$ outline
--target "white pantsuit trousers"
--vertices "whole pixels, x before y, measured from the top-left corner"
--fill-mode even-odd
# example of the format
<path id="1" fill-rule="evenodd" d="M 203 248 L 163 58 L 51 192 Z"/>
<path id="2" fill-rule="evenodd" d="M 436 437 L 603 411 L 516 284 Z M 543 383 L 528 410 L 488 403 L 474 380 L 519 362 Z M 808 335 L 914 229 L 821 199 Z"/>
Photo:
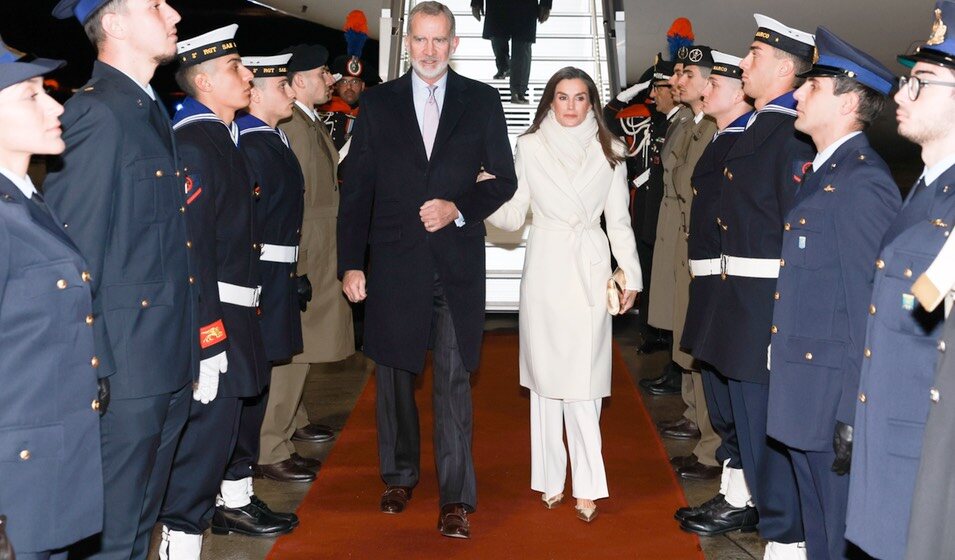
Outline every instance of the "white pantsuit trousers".
<path id="1" fill-rule="evenodd" d="M 574 401 L 545 398 L 530 390 L 531 456 L 532 470 L 530 487 L 548 497 L 552 497 L 563 492 L 566 478 L 566 469 L 568 453 L 570 458 L 574 498 L 594 500 L 609 496 L 603 459 L 601 453 L 601 437 L 599 423 L 602 399 Z M 563 437 L 566 426 L 567 449 L 565 449 Z"/>

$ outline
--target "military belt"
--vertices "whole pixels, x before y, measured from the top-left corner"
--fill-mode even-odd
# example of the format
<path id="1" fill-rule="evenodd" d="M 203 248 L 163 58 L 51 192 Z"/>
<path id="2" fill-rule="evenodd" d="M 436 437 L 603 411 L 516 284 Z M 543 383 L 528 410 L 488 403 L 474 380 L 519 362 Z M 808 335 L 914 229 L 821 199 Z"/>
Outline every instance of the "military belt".
<path id="1" fill-rule="evenodd" d="M 263 261 L 283 263 L 296 263 L 298 259 L 299 246 L 289 246 L 266 244 L 262 244 L 260 260 Z"/>
<path id="2" fill-rule="evenodd" d="M 723 266 L 723 272 L 728 276 L 733 276 L 755 278 L 778 278 L 780 266 L 780 259 L 754 258 L 739 257 L 724 255 L 722 256 Z"/>
<path id="3" fill-rule="evenodd" d="M 222 282 L 218 282 L 219 297 L 221 302 L 240 306 L 253 308 L 258 307 L 261 289 L 261 286 L 251 288 Z"/>
<path id="4" fill-rule="evenodd" d="M 711 259 L 689 260 L 689 268 L 692 277 L 699 277 L 717 275 L 722 273 L 722 260 L 718 258 Z"/>

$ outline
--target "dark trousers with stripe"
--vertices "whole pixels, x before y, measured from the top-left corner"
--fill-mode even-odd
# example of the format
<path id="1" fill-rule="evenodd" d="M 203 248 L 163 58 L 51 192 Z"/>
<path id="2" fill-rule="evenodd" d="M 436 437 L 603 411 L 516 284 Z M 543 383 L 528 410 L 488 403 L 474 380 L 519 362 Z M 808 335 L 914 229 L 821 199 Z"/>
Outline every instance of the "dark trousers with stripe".
<path id="1" fill-rule="evenodd" d="M 714 430 L 720 438 L 721 443 L 716 452 L 716 457 L 722 466 L 729 458 L 729 468 L 741 469 L 742 465 L 734 415 L 729 389 L 729 380 L 707 364 L 701 364 L 701 375 L 709 419 Z"/>
<path id="2" fill-rule="evenodd" d="M 462 503 L 471 511 L 477 506 L 476 481 L 471 451 L 472 433 L 472 410 L 470 376 L 461 359 L 450 311 L 440 281 L 435 278 L 432 326 L 433 376 L 434 451 L 439 484 L 440 504 Z M 418 482 L 420 469 L 420 439 L 418 413 L 414 397 L 416 373 L 378 364 L 376 371 L 378 447 L 381 476 L 385 484 L 414 487 Z"/>

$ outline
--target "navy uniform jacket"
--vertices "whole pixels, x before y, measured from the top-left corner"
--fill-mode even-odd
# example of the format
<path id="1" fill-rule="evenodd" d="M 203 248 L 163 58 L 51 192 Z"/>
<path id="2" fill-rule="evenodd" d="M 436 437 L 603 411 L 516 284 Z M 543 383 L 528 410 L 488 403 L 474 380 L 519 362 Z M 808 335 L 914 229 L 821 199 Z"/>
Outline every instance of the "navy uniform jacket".
<path id="1" fill-rule="evenodd" d="M 716 221 L 719 210 L 725 157 L 743 131 L 752 112 L 748 112 L 718 132 L 696 163 L 691 180 L 693 195 L 689 220 L 688 255 L 689 260 L 700 260 L 719 259 L 721 254 L 719 226 Z M 691 277 L 687 310 L 680 346 L 691 351 L 702 336 L 709 317 L 713 290 L 720 281 L 720 274 Z"/>
<path id="2" fill-rule="evenodd" d="M 195 264 L 189 248 L 185 211 L 184 182 L 167 113 L 124 73 L 96 60 L 91 81 L 68 101 L 61 121 L 66 148 L 61 169 L 48 175 L 44 184 L 45 198 L 90 266 L 98 376 L 110 378 L 112 398 L 137 398 L 175 392 L 198 376 L 198 327 L 196 317 L 197 287 L 194 283 Z"/>
<path id="3" fill-rule="evenodd" d="M 739 137 L 726 158 L 718 219 L 721 231 L 722 254 L 736 257 L 766 259 L 780 259 L 784 217 L 790 207 L 803 173 L 803 166 L 811 161 L 814 151 L 808 140 L 794 130 L 795 102 L 790 92 L 774 100 L 755 113 L 746 129 Z M 729 379 L 768 384 L 767 349 L 769 345 L 776 279 L 727 276 L 716 287 L 709 323 L 704 336 L 694 347 L 694 356 L 711 364 Z"/>
<path id="4" fill-rule="evenodd" d="M 253 181 L 244 158 L 237 145 L 239 134 L 237 125 L 228 126 L 194 98 L 187 98 L 175 116 L 173 124 L 189 186 L 190 225 L 200 258 L 200 312 L 203 322 L 203 352 L 213 355 L 227 349 L 228 371 L 220 379 L 219 397 L 246 397 L 259 395 L 268 382 L 269 367 L 265 354 L 256 308 L 221 302 L 218 284 L 223 283 L 254 289 L 261 285 L 259 270 L 260 241 L 255 220 L 255 202 L 260 193 Z M 213 327 L 220 321 L 225 333 L 224 342 Z"/>
<path id="5" fill-rule="evenodd" d="M 500 97 L 494 88 L 448 70 L 446 91 L 430 161 L 424 147 L 413 104 L 411 72 L 366 91 L 362 96 L 361 112 L 356 122 L 350 152 L 344 163 L 345 170 L 338 222 L 338 273 L 365 269 L 366 248 L 369 253 L 364 354 L 380 364 L 416 372 L 423 370 L 429 341 L 436 274 L 444 288 L 462 361 L 469 372 L 477 368 L 484 328 L 485 294 L 485 219 L 515 193 L 517 180 Z M 433 233 L 426 232 L 419 215 L 421 204 L 435 198 L 454 202 L 467 223 L 461 228 L 452 223 Z M 482 168 L 497 178 L 477 183 L 473 180 Z"/>
<path id="6" fill-rule="evenodd" d="M 90 363 L 94 352 L 91 293 L 86 264 L 78 251 L 52 217 L 32 202 L 8 179 L 0 175 L 0 346 L 3 358 L 0 362 L 0 381 L 4 395 L 0 409 L 0 513 L 8 517 L 8 534 L 17 552 L 38 552 L 61 548 L 102 530 L 103 492 L 96 372 Z"/>
<path id="7" fill-rule="evenodd" d="M 854 425 L 854 443 L 847 518 L 847 537 L 871 555 L 888 559 L 902 558 L 905 550 L 907 529 L 925 427 L 938 352 L 936 348 L 943 329 L 943 312 L 941 306 L 931 313 L 912 300 L 911 286 L 935 258 L 955 224 L 955 167 L 951 167 L 928 186 L 920 185 L 910 193 L 901 211 L 886 233 L 875 269 L 874 281 Z"/>
<path id="8" fill-rule="evenodd" d="M 899 191 L 881 157 L 871 148 L 865 135 L 860 133 L 839 146 L 822 167 L 805 177 L 784 225 L 782 257 L 787 263 L 780 271 L 776 289 L 773 322 L 779 331 L 772 336 L 770 381 L 767 434 L 791 447 L 811 451 L 830 451 L 836 420 L 851 425 L 854 421 L 859 372 L 862 366 L 866 319 L 868 315 L 875 261 L 883 235 L 902 205 Z"/>
<path id="9" fill-rule="evenodd" d="M 497 38 L 504 38 L 533 43 L 536 39 L 537 20 L 539 8 L 551 9 L 553 0 L 471 0 L 471 7 L 485 8 L 485 17 L 482 37 L 486 39 Z"/>
<path id="10" fill-rule="evenodd" d="M 271 127 L 256 117 L 246 114 L 236 120 L 240 130 L 240 149 L 247 159 L 254 183 L 260 188 L 260 197 L 256 205 L 256 215 L 264 249 L 259 264 L 262 282 L 260 321 L 267 359 L 271 361 L 280 361 L 289 359 L 303 350 L 302 331 L 297 289 L 296 262 L 279 262 L 269 259 L 269 246 L 298 247 L 300 241 L 304 207 L 304 179 L 298 160 L 287 144 L 288 140 L 282 131 Z"/>

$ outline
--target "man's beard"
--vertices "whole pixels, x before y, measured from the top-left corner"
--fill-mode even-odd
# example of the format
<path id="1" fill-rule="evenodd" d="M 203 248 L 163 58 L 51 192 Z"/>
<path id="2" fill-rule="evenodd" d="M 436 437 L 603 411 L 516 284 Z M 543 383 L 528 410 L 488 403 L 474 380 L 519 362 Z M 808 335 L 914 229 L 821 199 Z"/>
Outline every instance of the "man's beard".
<path id="1" fill-rule="evenodd" d="M 422 78 L 431 79 L 441 76 L 448 69 L 448 62 L 446 61 L 440 64 L 432 71 L 426 71 L 418 61 L 412 59 L 411 63 L 413 68 Z"/>

